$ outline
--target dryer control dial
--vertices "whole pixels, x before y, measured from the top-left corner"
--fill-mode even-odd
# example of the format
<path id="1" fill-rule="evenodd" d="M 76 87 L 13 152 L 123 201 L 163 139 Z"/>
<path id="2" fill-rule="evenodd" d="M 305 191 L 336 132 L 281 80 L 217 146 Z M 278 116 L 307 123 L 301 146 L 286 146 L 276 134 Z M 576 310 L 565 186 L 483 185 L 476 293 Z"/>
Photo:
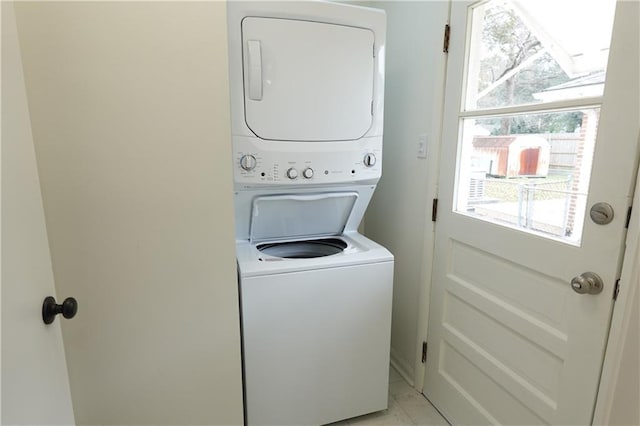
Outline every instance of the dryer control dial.
<path id="1" fill-rule="evenodd" d="M 370 167 L 374 166 L 376 162 L 376 158 L 374 154 L 372 153 L 366 153 L 364 157 L 363 162 L 366 167 Z"/>
<path id="2" fill-rule="evenodd" d="M 306 168 L 303 172 L 303 176 L 308 179 L 312 178 L 314 174 L 314 172 L 312 168 Z"/>
<path id="3" fill-rule="evenodd" d="M 255 156 L 249 154 L 247 155 L 243 155 L 240 159 L 240 164 L 241 168 L 247 171 L 253 170 L 256 166 L 257 162 Z"/>
<path id="4" fill-rule="evenodd" d="M 297 178 L 298 176 L 298 171 L 294 168 L 289 168 L 286 173 L 287 177 L 292 180 Z"/>

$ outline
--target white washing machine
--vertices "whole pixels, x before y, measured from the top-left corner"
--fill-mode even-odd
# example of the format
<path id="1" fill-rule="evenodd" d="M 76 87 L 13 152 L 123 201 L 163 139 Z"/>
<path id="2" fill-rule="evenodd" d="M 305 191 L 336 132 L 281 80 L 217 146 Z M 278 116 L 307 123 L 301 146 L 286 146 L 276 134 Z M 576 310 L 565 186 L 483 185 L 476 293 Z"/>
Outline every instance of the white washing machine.
<path id="1" fill-rule="evenodd" d="M 237 255 L 240 284 L 247 423 L 265 425 L 318 425 L 353 417 L 387 408 L 390 330 L 393 269 L 393 256 L 385 248 L 357 233 L 355 229 L 346 229 L 357 194 L 349 191 L 298 195 L 273 195 L 261 196 L 254 199 L 250 241 L 237 242 Z M 283 208 L 289 213 L 277 215 Z"/>
<path id="2" fill-rule="evenodd" d="M 387 408 L 393 269 L 393 256 L 383 247 L 356 232 L 381 175 L 385 36 L 386 18 L 383 11 L 341 4 L 315 1 L 278 2 L 264 1 L 255 2 L 233 1 L 228 3 L 230 82 L 234 172 L 236 242 L 241 308 L 246 423 L 250 425 L 313 425 L 329 423 Z"/>

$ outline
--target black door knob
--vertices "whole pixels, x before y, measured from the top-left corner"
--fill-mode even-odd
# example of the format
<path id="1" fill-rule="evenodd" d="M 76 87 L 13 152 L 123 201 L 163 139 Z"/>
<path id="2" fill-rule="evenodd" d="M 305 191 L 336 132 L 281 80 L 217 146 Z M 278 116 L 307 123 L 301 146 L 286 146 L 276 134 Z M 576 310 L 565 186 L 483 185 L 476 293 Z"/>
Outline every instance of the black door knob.
<path id="1" fill-rule="evenodd" d="M 56 304 L 56 301 L 54 297 L 49 296 L 44 299 L 42 310 L 42 316 L 45 324 L 51 324 L 54 320 L 56 315 L 61 313 L 63 317 L 69 319 L 74 317 L 77 312 L 77 301 L 71 297 L 65 299 L 62 304 Z"/>

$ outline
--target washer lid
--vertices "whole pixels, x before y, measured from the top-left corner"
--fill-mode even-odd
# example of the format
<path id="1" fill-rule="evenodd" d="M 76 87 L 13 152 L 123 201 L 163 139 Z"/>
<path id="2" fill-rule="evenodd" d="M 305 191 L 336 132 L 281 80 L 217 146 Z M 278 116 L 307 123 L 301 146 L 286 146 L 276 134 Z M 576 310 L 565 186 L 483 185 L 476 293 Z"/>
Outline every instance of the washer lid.
<path id="1" fill-rule="evenodd" d="M 351 214 L 358 196 L 357 192 L 340 192 L 336 193 L 322 193 L 306 195 L 293 195 L 261 196 L 253 199 L 250 229 L 250 241 L 260 241 L 285 239 L 308 238 L 323 236 L 341 235 Z"/>

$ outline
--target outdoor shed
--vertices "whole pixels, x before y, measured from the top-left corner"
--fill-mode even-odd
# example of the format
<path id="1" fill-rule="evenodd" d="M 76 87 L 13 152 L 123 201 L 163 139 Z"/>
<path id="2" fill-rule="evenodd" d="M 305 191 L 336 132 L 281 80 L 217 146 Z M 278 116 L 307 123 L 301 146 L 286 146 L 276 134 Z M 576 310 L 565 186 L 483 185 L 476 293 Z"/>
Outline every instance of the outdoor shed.
<path id="1" fill-rule="evenodd" d="M 474 156 L 478 164 L 482 164 L 482 168 L 491 176 L 512 178 L 523 176 L 534 176 L 543 177 L 547 175 L 549 170 L 550 150 L 550 144 L 546 139 L 538 135 L 509 135 L 505 136 L 475 136 L 473 142 Z"/>

